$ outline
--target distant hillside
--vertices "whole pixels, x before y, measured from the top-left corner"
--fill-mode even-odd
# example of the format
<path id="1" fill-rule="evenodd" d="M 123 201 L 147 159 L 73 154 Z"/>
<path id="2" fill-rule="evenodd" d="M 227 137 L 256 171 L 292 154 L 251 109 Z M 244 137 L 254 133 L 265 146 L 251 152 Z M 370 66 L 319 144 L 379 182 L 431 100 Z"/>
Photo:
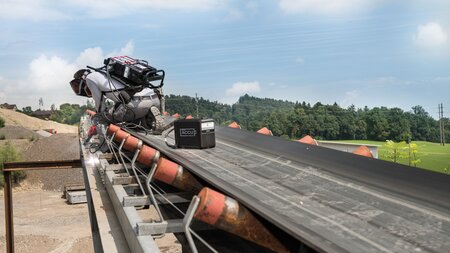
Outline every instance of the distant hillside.
<path id="1" fill-rule="evenodd" d="M 231 106 L 214 101 L 210 101 L 203 98 L 198 98 L 198 111 L 200 117 L 207 117 L 214 118 L 217 123 L 221 124 L 227 121 L 231 120 L 232 116 L 231 110 Z M 197 106 L 196 99 L 192 97 L 187 96 L 175 95 L 170 95 L 165 97 L 166 101 L 166 111 L 172 114 L 179 113 L 184 117 L 189 115 L 196 116 L 196 110 Z"/>
<path id="2" fill-rule="evenodd" d="M 31 130 L 48 129 L 55 129 L 59 133 L 77 133 L 77 127 L 69 125 L 58 123 L 57 122 L 44 120 L 32 117 L 16 111 L 5 109 L 0 109 L 0 115 L 5 121 L 5 125 L 20 126 L 24 127 Z"/>
<path id="3" fill-rule="evenodd" d="M 319 103 L 314 104 L 295 102 L 265 98 L 260 98 L 244 95 L 232 106 L 199 98 L 198 104 L 200 117 L 212 117 L 218 124 L 226 124 L 232 121 L 237 121 L 244 129 L 255 131 L 263 127 L 268 127 L 277 136 L 283 136 L 287 138 L 299 138 L 307 134 L 319 139 L 335 140 L 344 139 L 377 140 L 381 141 L 390 140 L 398 141 L 410 139 L 414 140 L 439 142 L 439 122 L 434 119 L 420 105 L 412 107 L 410 111 L 404 111 L 399 108 L 376 107 L 372 108 L 357 108 L 353 106 L 342 108 L 338 104 L 326 105 Z M 195 97 L 170 95 L 166 100 L 166 109 L 171 113 L 179 113 L 183 116 L 190 115 L 195 116 L 196 108 Z M 446 140 L 450 139 L 450 119 L 444 118 Z"/>
<path id="4" fill-rule="evenodd" d="M 251 96 L 245 95 L 240 97 L 237 103 L 232 105 L 232 117 L 233 121 L 237 121 L 243 128 L 251 130 L 257 130 L 261 128 L 266 125 L 266 121 L 272 113 L 282 114 L 283 112 L 285 113 L 294 109 L 295 103 L 289 101 L 281 100 L 277 100 L 269 98 L 259 98 Z"/>

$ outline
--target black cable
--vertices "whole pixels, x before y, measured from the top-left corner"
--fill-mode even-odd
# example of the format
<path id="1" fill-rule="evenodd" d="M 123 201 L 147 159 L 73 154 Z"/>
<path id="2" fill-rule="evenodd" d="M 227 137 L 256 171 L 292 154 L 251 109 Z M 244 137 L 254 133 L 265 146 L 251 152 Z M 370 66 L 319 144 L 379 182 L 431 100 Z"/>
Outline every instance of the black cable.
<path id="1" fill-rule="evenodd" d="M 89 150 L 89 152 L 93 154 L 100 150 L 100 149 L 103 145 L 104 144 L 106 139 L 103 139 L 102 143 L 101 144 L 97 143 L 91 143 L 88 150 Z"/>

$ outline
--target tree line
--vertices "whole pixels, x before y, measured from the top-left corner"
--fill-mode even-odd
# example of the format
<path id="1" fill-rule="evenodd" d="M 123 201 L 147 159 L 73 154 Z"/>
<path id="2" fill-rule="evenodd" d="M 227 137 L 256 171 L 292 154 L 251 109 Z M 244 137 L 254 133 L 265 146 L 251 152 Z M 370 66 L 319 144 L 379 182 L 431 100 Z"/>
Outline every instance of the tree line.
<path id="1" fill-rule="evenodd" d="M 264 98 L 259 98 L 247 95 L 241 96 L 236 104 L 229 105 L 207 100 L 202 98 L 196 99 L 188 96 L 170 95 L 166 97 L 166 110 L 171 113 L 178 113 L 184 116 L 191 115 L 195 116 L 198 105 L 199 117 L 211 117 L 219 124 L 227 124 L 235 120 L 242 128 L 252 131 L 256 131 L 263 127 L 268 127 L 274 135 L 293 139 L 297 139 L 307 134 L 317 139 L 336 140 L 348 140 L 352 139 L 386 141 L 384 140 L 403 141 L 409 140 L 439 142 L 439 122 L 430 116 L 428 112 L 420 105 L 412 107 L 410 111 L 405 111 L 399 108 L 376 107 L 372 108 L 357 108 L 353 105 L 343 109 L 336 103 L 329 105 L 318 103 L 313 105 L 305 102 L 294 102 Z M 450 124 L 449 119 L 445 117 L 444 122 L 447 127 L 445 129 L 446 139 L 450 140 Z"/>

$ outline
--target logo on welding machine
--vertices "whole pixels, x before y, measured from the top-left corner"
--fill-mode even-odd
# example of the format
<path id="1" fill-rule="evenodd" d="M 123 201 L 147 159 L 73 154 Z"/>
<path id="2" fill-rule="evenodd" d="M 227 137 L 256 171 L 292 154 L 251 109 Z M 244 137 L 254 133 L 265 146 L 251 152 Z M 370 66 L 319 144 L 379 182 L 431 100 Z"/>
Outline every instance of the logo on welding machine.
<path id="1" fill-rule="evenodd" d="M 183 137 L 192 137 L 196 136 L 197 131 L 193 128 L 181 128 L 180 131 L 180 136 Z"/>

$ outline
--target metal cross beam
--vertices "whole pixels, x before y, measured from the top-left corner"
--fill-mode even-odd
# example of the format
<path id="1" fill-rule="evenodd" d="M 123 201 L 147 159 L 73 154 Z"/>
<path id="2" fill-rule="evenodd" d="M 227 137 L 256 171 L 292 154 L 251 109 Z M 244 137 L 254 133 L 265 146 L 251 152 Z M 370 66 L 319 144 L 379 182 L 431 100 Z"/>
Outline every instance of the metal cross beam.
<path id="1" fill-rule="evenodd" d="M 13 214 L 12 185 L 11 173 L 15 171 L 26 170 L 49 170 L 58 169 L 81 168 L 82 166 L 80 158 L 75 160 L 46 161 L 20 162 L 14 162 L 4 163 L 4 167 L 3 171 L 5 184 L 4 187 L 5 213 L 6 239 L 6 253 L 14 253 L 14 237 Z"/>

